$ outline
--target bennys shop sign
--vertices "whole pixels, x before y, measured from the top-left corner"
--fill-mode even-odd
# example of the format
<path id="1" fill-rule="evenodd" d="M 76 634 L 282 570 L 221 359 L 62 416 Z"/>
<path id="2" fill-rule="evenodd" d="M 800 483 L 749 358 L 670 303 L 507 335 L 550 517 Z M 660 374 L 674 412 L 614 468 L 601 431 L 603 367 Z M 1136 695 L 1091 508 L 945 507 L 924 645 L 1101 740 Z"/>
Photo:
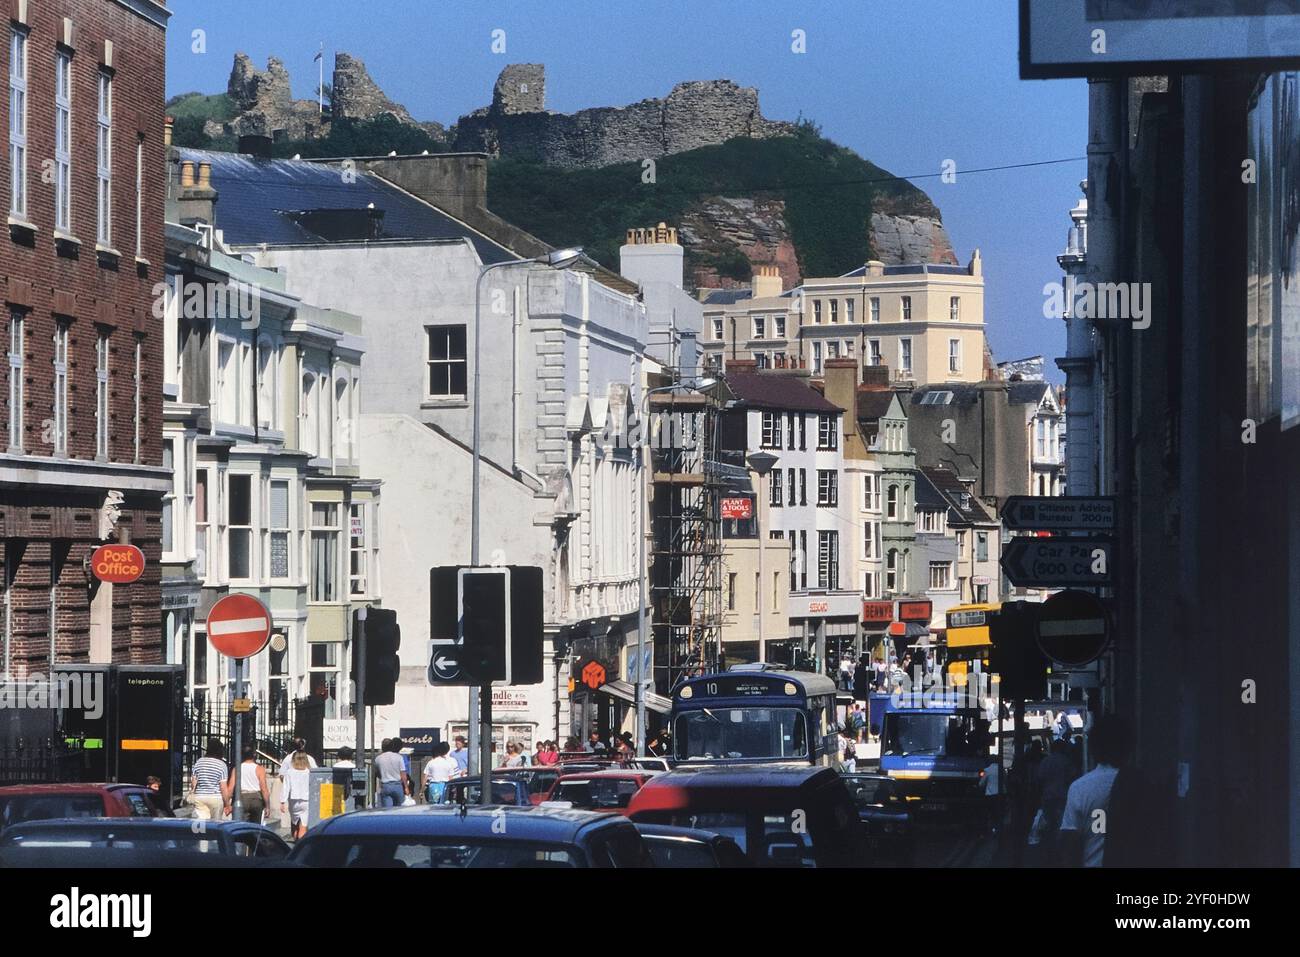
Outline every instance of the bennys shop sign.
<path id="1" fill-rule="evenodd" d="M 89 562 L 90 572 L 101 582 L 117 584 L 128 584 L 136 581 L 142 576 L 145 565 L 145 558 L 142 551 L 136 546 L 123 544 L 109 544 L 98 547 L 91 556 Z"/>

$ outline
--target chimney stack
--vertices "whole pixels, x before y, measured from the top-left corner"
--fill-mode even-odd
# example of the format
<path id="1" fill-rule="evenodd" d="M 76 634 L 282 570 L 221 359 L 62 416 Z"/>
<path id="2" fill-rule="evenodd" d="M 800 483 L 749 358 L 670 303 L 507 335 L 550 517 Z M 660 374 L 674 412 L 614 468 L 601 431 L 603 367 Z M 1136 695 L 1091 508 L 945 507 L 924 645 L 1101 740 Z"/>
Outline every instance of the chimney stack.
<path id="1" fill-rule="evenodd" d="M 862 388 L 866 391 L 887 391 L 891 387 L 889 366 L 883 365 L 866 365 L 862 371 Z"/>
<path id="2" fill-rule="evenodd" d="M 751 282 L 752 294 L 755 299 L 780 296 L 783 291 L 783 282 L 778 267 L 770 264 L 755 266 Z"/>
<path id="3" fill-rule="evenodd" d="M 656 226 L 626 229 L 626 243 L 620 248 L 620 273 L 625 277 L 643 286 L 658 283 L 663 283 L 682 290 L 684 281 L 684 249 L 678 242 L 677 229 L 661 221 Z"/>
<path id="4" fill-rule="evenodd" d="M 211 163 L 183 160 L 180 164 L 180 182 L 176 199 L 179 219 L 182 224 L 191 226 L 200 223 L 210 225 L 215 224 L 215 205 L 218 193 L 211 185 Z"/>

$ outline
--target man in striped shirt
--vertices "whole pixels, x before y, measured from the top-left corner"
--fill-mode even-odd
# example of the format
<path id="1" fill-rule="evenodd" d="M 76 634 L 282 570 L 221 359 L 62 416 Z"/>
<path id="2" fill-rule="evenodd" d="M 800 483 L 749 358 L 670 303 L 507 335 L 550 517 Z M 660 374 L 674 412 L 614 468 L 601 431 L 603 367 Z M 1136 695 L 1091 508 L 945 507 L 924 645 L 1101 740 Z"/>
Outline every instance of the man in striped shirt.
<path id="1" fill-rule="evenodd" d="M 224 747 L 218 739 L 214 738 L 210 740 L 204 757 L 195 762 L 192 772 L 191 787 L 191 802 L 194 808 L 196 818 L 220 820 L 231 805 L 231 793 L 228 783 L 229 769 L 224 759 Z"/>

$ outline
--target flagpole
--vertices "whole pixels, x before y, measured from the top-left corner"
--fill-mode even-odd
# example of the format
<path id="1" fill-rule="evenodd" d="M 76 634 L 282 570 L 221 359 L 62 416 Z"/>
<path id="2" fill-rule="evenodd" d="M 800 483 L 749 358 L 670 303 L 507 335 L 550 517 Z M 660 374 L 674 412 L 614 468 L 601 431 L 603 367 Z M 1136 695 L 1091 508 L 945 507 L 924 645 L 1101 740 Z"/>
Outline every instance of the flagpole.
<path id="1" fill-rule="evenodd" d="M 320 49 L 317 59 L 319 65 L 318 78 L 318 115 L 323 115 L 323 40 L 320 45 Z"/>

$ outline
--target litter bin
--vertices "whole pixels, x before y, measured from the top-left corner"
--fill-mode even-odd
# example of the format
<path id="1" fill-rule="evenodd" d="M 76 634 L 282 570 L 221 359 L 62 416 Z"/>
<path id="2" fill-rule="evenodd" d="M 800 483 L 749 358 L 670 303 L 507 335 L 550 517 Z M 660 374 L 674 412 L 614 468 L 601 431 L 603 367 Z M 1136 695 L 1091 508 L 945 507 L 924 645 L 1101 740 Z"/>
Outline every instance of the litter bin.
<path id="1" fill-rule="evenodd" d="M 309 796 L 307 822 L 309 828 L 323 820 L 343 813 L 348 810 L 347 801 L 351 793 L 352 783 L 352 768 L 316 767 L 309 770 Z"/>

